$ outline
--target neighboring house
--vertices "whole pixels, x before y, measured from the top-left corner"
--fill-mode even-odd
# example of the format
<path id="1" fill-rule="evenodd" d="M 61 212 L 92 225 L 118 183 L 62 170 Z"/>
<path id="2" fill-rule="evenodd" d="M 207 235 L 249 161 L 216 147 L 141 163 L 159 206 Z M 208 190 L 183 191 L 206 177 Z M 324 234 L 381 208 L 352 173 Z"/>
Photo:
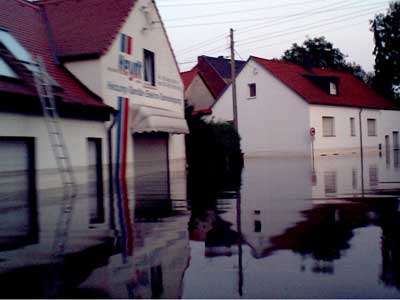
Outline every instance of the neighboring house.
<path id="1" fill-rule="evenodd" d="M 190 71 L 182 72 L 181 76 L 183 80 L 185 89 L 185 100 L 187 101 L 187 105 L 193 106 L 194 112 L 201 111 L 207 111 L 215 102 L 231 82 L 231 66 L 230 59 L 226 59 L 222 56 L 217 57 L 199 56 L 197 65 L 193 67 Z M 235 66 L 236 72 L 239 72 L 245 63 L 244 61 L 235 60 Z"/>
<path id="2" fill-rule="evenodd" d="M 316 153 L 321 155 L 360 152 L 360 131 L 362 132 L 362 143 L 365 151 L 374 150 L 378 151 L 384 146 L 388 149 L 399 149 L 400 113 L 391 102 L 381 97 L 359 80 L 350 74 L 315 68 L 307 69 L 295 64 L 274 60 L 269 60 L 251 56 L 237 77 L 237 95 L 239 132 L 242 139 L 242 150 L 246 156 L 311 156 L 311 142 L 310 129 L 315 127 L 314 148 Z M 232 89 L 230 85 L 223 93 L 212 108 L 212 117 L 221 120 L 233 120 L 232 95 Z M 359 123 L 363 125 L 360 130 Z"/>

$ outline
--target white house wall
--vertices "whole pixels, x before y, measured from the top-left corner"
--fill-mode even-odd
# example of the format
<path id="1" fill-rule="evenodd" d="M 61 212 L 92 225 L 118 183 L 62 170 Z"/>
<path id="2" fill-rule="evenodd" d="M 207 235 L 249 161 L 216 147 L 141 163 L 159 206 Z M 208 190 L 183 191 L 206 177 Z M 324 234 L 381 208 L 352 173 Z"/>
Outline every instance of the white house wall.
<path id="1" fill-rule="evenodd" d="M 102 97 L 107 104 L 117 108 L 117 101 L 118 97 L 127 97 L 130 101 L 130 106 L 135 105 L 141 105 L 154 107 L 168 110 L 179 113 L 184 118 L 183 84 L 171 50 L 161 25 L 160 20 L 154 7 L 152 1 L 144 0 L 139 0 L 135 5 L 133 10 L 122 27 L 120 32 L 132 37 L 132 55 L 121 53 L 120 48 L 121 41 L 119 33 L 116 37 L 107 53 L 101 58 L 102 78 Z M 176 136 L 170 134 L 169 145 L 170 158 L 174 160 L 171 164 L 173 166 L 179 165 L 184 167 L 185 156 L 183 136 Z M 154 52 L 155 60 L 155 86 L 152 86 L 144 81 L 143 76 L 143 48 Z M 129 76 L 119 72 L 118 67 L 120 55 L 131 62 L 137 63 L 141 63 L 142 67 L 140 73 L 133 76 Z M 133 151 L 128 151 L 127 162 L 133 162 Z M 148 16 L 148 21 L 141 8 L 147 6 Z M 128 149 L 132 149 L 132 138 L 128 138 Z M 170 100 L 162 100 L 166 96 Z M 180 159 L 180 164 L 175 161 Z M 144 95 L 137 95 L 138 92 Z"/>
<path id="2" fill-rule="evenodd" d="M 88 88 L 93 92 L 98 95 L 102 95 L 101 74 L 101 68 L 99 59 L 90 60 L 66 63 L 64 66 L 77 78 Z"/>
<path id="3" fill-rule="evenodd" d="M 237 77 L 238 120 L 239 126 L 239 132 L 242 139 L 241 145 L 242 149 L 246 156 L 286 156 L 290 155 L 301 156 L 306 156 L 310 154 L 309 149 L 310 142 L 308 132 L 309 117 L 308 106 L 305 102 L 271 74 L 262 67 L 253 61 L 249 61 Z M 230 86 L 217 102 L 213 108 L 213 116 L 218 120 L 232 120 L 232 95 Z M 249 98 L 249 89 L 248 84 L 256 83 L 257 95 L 253 100 Z"/>
<path id="4" fill-rule="evenodd" d="M 44 117 L 36 116 L 29 116 L 7 113 L 0 113 L 1 126 L 0 127 L 0 136 L 5 137 L 31 137 L 35 138 L 35 164 L 37 171 L 37 189 L 57 188 L 61 187 L 61 181 L 52 149 L 50 143 Z M 106 163 L 107 151 L 107 141 L 105 128 L 102 122 L 80 120 L 68 119 L 62 119 L 61 124 L 65 141 L 68 148 L 72 166 L 75 170 L 78 184 L 82 184 L 87 182 L 88 178 L 87 170 L 88 160 L 87 138 L 102 138 L 103 163 Z"/>
<path id="5" fill-rule="evenodd" d="M 354 108 L 340 107 L 321 105 L 310 105 L 310 127 L 314 127 L 316 129 L 316 133 L 314 143 L 315 149 L 317 154 L 332 154 L 336 153 L 340 154 L 347 153 L 359 153 L 360 149 L 359 108 Z M 379 144 L 384 144 L 384 136 L 383 138 L 384 127 L 386 127 L 392 122 L 383 118 L 383 111 L 372 109 L 362 109 L 361 117 L 362 123 L 362 132 L 363 146 L 366 151 L 379 151 Z M 335 136 L 329 137 L 323 137 L 322 120 L 322 116 L 334 117 Z M 376 119 L 377 132 L 377 136 L 368 136 L 367 123 L 367 119 Z M 350 127 L 350 118 L 355 118 L 355 136 L 351 136 Z"/>
<path id="6" fill-rule="evenodd" d="M 176 64 L 158 15 L 152 1 L 148 0 L 139 0 L 135 4 L 133 9 L 118 33 L 114 36 L 114 40 L 105 54 L 99 59 L 91 61 L 82 61 L 66 64 L 67 68 L 80 80 L 95 93 L 102 97 L 105 103 L 117 109 L 118 105 L 118 97 L 128 98 L 130 107 L 137 105 L 148 106 L 177 112 L 184 118 L 184 98 L 183 84 Z M 169 150 L 172 166 L 184 166 L 185 156 L 185 148 L 183 135 L 170 134 L 169 145 Z M 145 82 L 143 76 L 143 48 L 152 51 L 155 57 L 155 87 Z M 131 54 L 121 52 L 121 33 L 132 37 L 132 50 Z M 129 64 L 140 64 L 139 72 L 128 74 L 119 68 L 121 58 Z M 132 135 L 128 139 L 127 163 L 133 162 L 133 146 Z M 133 175 L 133 168 L 128 167 L 128 177 Z M 115 150 L 115 136 L 116 132 L 114 127 L 113 134 L 113 147 Z M 145 6 L 146 13 L 142 12 Z M 107 126 L 111 125 L 110 121 Z"/>
<path id="7" fill-rule="evenodd" d="M 387 149 L 392 151 L 393 145 L 393 132 L 400 132 L 400 111 L 394 111 L 384 110 L 381 112 L 382 118 L 382 138 L 381 136 L 382 143 L 384 148 L 385 146 L 385 141 L 384 143 L 385 135 L 389 135 L 389 145 L 391 149 Z"/>
<path id="8" fill-rule="evenodd" d="M 193 105 L 194 109 L 197 110 L 208 109 L 214 102 L 214 98 L 210 91 L 204 82 L 198 74 L 193 78 L 193 79 L 189 86 L 185 92 L 185 97 L 190 105 Z"/>

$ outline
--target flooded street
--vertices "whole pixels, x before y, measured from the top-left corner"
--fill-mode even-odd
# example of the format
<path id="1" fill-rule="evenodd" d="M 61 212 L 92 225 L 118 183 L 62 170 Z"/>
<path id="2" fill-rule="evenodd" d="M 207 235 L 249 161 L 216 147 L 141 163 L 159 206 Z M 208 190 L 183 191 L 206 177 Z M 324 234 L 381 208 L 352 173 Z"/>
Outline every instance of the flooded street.
<path id="1" fill-rule="evenodd" d="M 48 242 L 54 233 L 54 224 L 47 224 L 38 230 L 32 225 L 24 238 L 12 243 L 4 238 L 0 254 L 0 280 L 2 288 L 0 295 L 4 298 L 39 297 L 48 296 L 49 274 L 56 274 L 63 291 L 58 297 L 71 298 L 398 298 L 400 294 L 400 239 L 398 232 L 400 221 L 400 168 L 398 151 L 384 155 L 367 155 L 362 165 L 359 156 L 329 156 L 316 158 L 314 164 L 308 159 L 266 159 L 260 158 L 246 159 L 242 174 L 225 178 L 210 178 L 193 175 L 186 179 L 182 174 L 171 178 L 170 200 L 157 195 L 147 202 L 144 196 L 135 204 L 129 190 L 114 207 L 114 219 L 110 221 L 111 227 L 93 224 L 85 231 L 77 225 L 81 220 L 79 203 L 75 209 L 73 222 L 67 247 L 72 250 L 66 255 L 64 265 L 54 271 L 51 267 Z M 151 191 L 160 190 L 157 181 L 150 181 L 156 188 L 145 188 Z M 47 216 L 42 215 L 35 217 L 42 225 Z M 55 212 L 49 203 L 48 214 Z M 85 234 L 88 229 L 91 233 L 90 238 Z"/>

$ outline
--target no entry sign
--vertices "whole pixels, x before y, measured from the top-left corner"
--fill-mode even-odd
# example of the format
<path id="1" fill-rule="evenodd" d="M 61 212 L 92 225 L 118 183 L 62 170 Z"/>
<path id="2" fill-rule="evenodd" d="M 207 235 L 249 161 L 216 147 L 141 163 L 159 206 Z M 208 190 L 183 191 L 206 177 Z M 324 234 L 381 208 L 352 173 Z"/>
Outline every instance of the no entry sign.
<path id="1" fill-rule="evenodd" d="M 316 132 L 314 127 L 311 127 L 310 130 L 310 136 L 314 137 Z"/>

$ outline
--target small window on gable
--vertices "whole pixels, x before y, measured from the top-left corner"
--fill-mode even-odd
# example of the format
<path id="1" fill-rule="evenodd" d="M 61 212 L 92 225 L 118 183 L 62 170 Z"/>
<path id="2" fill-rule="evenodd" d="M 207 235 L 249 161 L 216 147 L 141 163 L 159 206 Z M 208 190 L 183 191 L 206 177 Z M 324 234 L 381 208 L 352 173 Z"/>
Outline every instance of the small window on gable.
<path id="1" fill-rule="evenodd" d="M 13 78 L 18 78 L 17 74 L 13 71 L 11 67 L 0 57 L 0 76 L 3 76 Z"/>
<path id="2" fill-rule="evenodd" d="M 249 97 L 251 98 L 255 98 L 256 96 L 256 84 L 254 83 L 250 83 L 252 84 L 248 84 L 249 90 Z"/>
<path id="3" fill-rule="evenodd" d="M 155 86 L 155 67 L 154 52 L 144 49 L 144 80 L 149 83 L 153 86 Z"/>
<path id="4" fill-rule="evenodd" d="M 336 95 L 338 94 L 337 89 L 337 84 L 333 82 L 330 82 L 330 86 L 329 84 L 330 90 L 330 95 Z"/>

